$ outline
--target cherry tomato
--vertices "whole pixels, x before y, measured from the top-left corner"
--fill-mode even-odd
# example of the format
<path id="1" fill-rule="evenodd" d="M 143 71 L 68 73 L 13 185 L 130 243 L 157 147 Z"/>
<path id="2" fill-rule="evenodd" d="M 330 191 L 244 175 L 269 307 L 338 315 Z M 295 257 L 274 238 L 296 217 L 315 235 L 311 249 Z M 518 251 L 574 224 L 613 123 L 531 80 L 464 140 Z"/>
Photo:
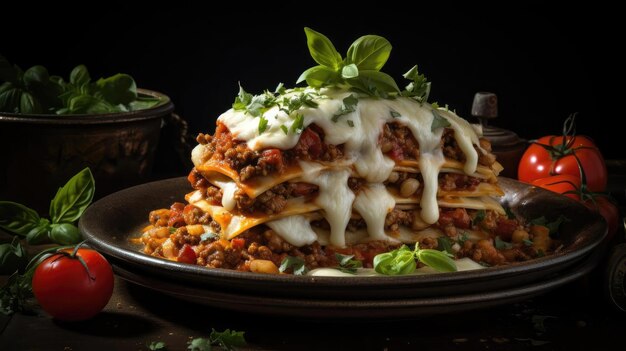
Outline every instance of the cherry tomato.
<path id="1" fill-rule="evenodd" d="M 569 191 L 573 191 L 578 192 L 581 186 L 581 180 L 579 176 L 574 176 L 567 174 L 563 174 L 561 175 L 551 176 L 534 180 L 530 183 L 533 185 L 538 186 L 557 193 L 562 194 L 571 198 L 575 200 L 580 200 L 580 196 L 578 193 L 574 193 L 564 194 Z"/>
<path id="2" fill-rule="evenodd" d="M 80 248 L 75 257 L 70 256 L 73 250 L 69 250 L 54 254 L 43 261 L 36 269 L 33 276 L 32 284 L 33 292 L 39 303 L 44 310 L 55 318 L 66 321 L 77 321 L 89 319 L 102 310 L 108 302 L 113 292 L 114 279 L 111 266 L 103 256 L 94 250 Z M 78 257 L 82 258 L 86 267 L 79 261 Z"/>
<path id="3" fill-rule="evenodd" d="M 576 158 L 578 158 L 585 173 L 589 190 L 596 192 L 601 192 L 605 190 L 607 182 L 607 171 L 604 159 L 600 152 L 595 145 L 589 138 L 582 136 L 571 137 L 555 136 L 546 136 L 539 139 L 526 150 L 520 161 L 518 171 L 518 180 L 529 183 L 537 179 L 558 175 L 567 174 L 580 179 L 580 173 Z M 552 147 L 554 151 L 548 151 L 544 146 Z M 565 137 L 565 147 L 562 145 Z"/>
<path id="4" fill-rule="evenodd" d="M 612 240 L 613 237 L 617 231 L 619 223 L 619 211 L 616 205 L 612 202 L 605 196 L 595 196 L 593 200 L 588 200 L 584 202 L 587 207 L 597 212 L 604 217 L 607 222 L 608 226 L 608 234 L 606 240 L 608 241 Z"/>

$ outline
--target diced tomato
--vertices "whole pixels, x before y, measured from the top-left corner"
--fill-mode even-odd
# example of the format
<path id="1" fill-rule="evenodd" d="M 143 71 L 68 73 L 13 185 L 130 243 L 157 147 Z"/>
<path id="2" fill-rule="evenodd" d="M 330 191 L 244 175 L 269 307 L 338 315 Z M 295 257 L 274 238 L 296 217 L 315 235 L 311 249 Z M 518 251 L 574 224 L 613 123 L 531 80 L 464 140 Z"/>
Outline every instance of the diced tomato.
<path id="1" fill-rule="evenodd" d="M 177 202 L 173 204 L 172 204 L 170 208 L 170 214 L 168 222 L 168 226 L 173 227 L 179 227 L 185 225 L 185 223 L 183 215 L 183 211 L 185 207 L 185 205 L 181 203 Z"/>
<path id="2" fill-rule="evenodd" d="M 508 241 L 512 238 L 512 233 L 517 229 L 518 223 L 515 219 L 502 218 L 497 221 L 497 226 L 495 230 L 495 234 L 503 240 Z"/>
<path id="3" fill-rule="evenodd" d="M 317 133 L 311 128 L 306 128 L 302 133 L 298 142 L 295 148 L 296 152 L 300 154 L 306 153 L 313 159 L 319 159 L 322 153 L 323 149 L 321 139 L 318 133 Z"/>
<path id="4" fill-rule="evenodd" d="M 240 250 L 244 249 L 245 245 L 245 239 L 239 238 L 235 238 L 230 241 L 231 245 L 231 247 L 235 250 Z"/>
<path id="5" fill-rule="evenodd" d="M 178 262 L 193 264 L 195 264 L 197 259 L 197 256 L 195 252 L 191 246 L 185 243 L 179 252 L 177 259 Z"/>
<path id="6" fill-rule="evenodd" d="M 267 149 L 262 152 L 259 161 L 259 165 L 268 164 L 266 165 L 271 165 L 274 169 L 279 171 L 283 169 L 284 165 L 284 162 L 281 151 L 278 149 Z"/>
<path id="7" fill-rule="evenodd" d="M 185 206 L 183 210 L 183 214 L 186 214 L 192 211 L 197 207 L 191 204 L 189 204 Z"/>

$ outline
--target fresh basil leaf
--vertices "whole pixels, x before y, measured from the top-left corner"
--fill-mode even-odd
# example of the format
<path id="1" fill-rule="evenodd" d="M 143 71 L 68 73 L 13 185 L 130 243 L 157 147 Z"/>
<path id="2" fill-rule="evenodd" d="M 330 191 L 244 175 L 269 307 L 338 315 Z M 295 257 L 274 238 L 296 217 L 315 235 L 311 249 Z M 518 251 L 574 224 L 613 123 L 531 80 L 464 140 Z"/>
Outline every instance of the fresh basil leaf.
<path id="1" fill-rule="evenodd" d="M 352 94 L 343 99 L 342 102 L 342 106 L 340 109 L 331 119 L 333 122 L 337 122 L 339 118 L 340 117 L 347 114 L 355 111 L 359 101 L 356 95 Z"/>
<path id="2" fill-rule="evenodd" d="M 67 109 L 57 111 L 57 114 L 98 114 L 119 112 L 123 110 L 117 106 L 114 106 L 103 100 L 97 97 L 89 95 L 78 95 L 72 97 L 69 101 L 69 105 Z"/>
<path id="3" fill-rule="evenodd" d="M 246 92 L 241 85 L 240 83 L 239 85 L 239 92 L 237 97 L 236 97 L 232 107 L 235 110 L 245 110 L 247 106 L 251 103 L 253 96 L 252 94 Z"/>
<path id="4" fill-rule="evenodd" d="M 200 237 L 201 241 L 205 241 L 211 239 L 218 239 L 219 237 L 216 233 L 208 232 L 204 232 Z"/>
<path id="5" fill-rule="evenodd" d="M 49 233 L 49 238 L 54 242 L 63 245 L 67 245 L 78 244 L 83 240 L 82 235 L 77 227 L 72 224 L 68 223 L 63 223 L 59 224 L 51 224 L 52 229 Z"/>
<path id="6" fill-rule="evenodd" d="M 484 210 L 478 210 L 472 220 L 472 225 L 476 225 L 480 223 L 485 220 L 486 215 L 486 211 Z"/>
<path id="7" fill-rule="evenodd" d="M 335 257 L 339 264 L 338 269 L 343 272 L 348 273 L 355 274 L 358 268 L 362 268 L 362 262 L 354 259 L 354 255 L 346 255 L 335 253 Z"/>
<path id="8" fill-rule="evenodd" d="M 463 231 L 462 231 L 460 235 L 457 235 L 457 241 L 458 241 L 460 245 L 463 245 L 468 239 L 469 241 L 469 235 L 467 232 Z"/>
<path id="9" fill-rule="evenodd" d="M 134 111 L 148 109 L 156 106 L 160 104 L 162 100 L 158 98 L 146 97 L 138 97 L 135 101 L 131 102 L 128 106 L 130 111 Z"/>
<path id="10" fill-rule="evenodd" d="M 300 114 L 298 114 L 295 119 L 290 128 L 290 132 L 297 134 L 299 134 L 303 131 L 304 127 L 304 116 Z"/>
<path id="11" fill-rule="evenodd" d="M 567 217 L 563 215 L 559 215 L 559 217 L 552 221 L 548 221 L 546 217 L 544 216 L 539 217 L 531 220 L 530 222 L 531 224 L 543 226 L 548 228 L 550 233 L 550 235 L 552 235 L 558 232 L 559 228 L 563 223 L 571 221 Z"/>
<path id="12" fill-rule="evenodd" d="M 49 233 L 51 229 L 49 220 L 45 218 L 40 218 L 39 222 L 36 227 L 29 231 L 29 232 L 26 236 L 27 243 L 30 245 L 35 245 L 43 243 L 47 241 L 49 237 Z"/>
<path id="13" fill-rule="evenodd" d="M 259 95 L 253 96 L 253 97 L 250 102 L 246 107 L 245 109 L 246 113 L 247 113 L 254 117 L 258 117 L 259 116 L 265 111 L 267 102 L 267 98 L 266 96 L 262 94 L 263 95 Z"/>
<path id="14" fill-rule="evenodd" d="M 433 120 L 431 126 L 431 132 L 433 132 L 438 129 L 440 128 L 449 127 L 451 126 L 450 122 L 439 114 L 436 109 L 433 109 L 432 112 L 433 116 Z"/>
<path id="15" fill-rule="evenodd" d="M 300 75 L 296 83 L 297 84 L 305 80 L 309 86 L 316 88 L 320 88 L 338 82 L 340 77 L 338 72 L 331 69 L 327 67 L 319 65 L 321 66 L 315 66 L 308 69 Z"/>
<path id="16" fill-rule="evenodd" d="M 390 93 L 394 93 L 400 91 L 394 79 L 386 73 L 370 70 L 361 70 L 358 77 L 353 79 L 349 79 L 348 82 L 359 91 L 368 95 L 384 98 L 387 98 Z"/>
<path id="17" fill-rule="evenodd" d="M 39 85 L 48 83 L 49 79 L 49 74 L 46 68 L 42 66 L 38 65 L 30 68 L 24 72 L 23 80 L 25 85 L 28 87 L 35 85 Z"/>
<path id="18" fill-rule="evenodd" d="M 99 79 L 96 83 L 96 87 L 98 88 L 98 92 L 106 101 L 112 105 L 128 104 L 138 98 L 136 84 L 133 78 L 129 75 L 120 73 L 110 77 Z"/>
<path id="19" fill-rule="evenodd" d="M 279 83 L 274 92 L 274 94 L 281 95 L 285 94 L 286 90 L 283 83 Z"/>
<path id="20" fill-rule="evenodd" d="M 91 82 L 91 78 L 87 69 L 86 66 L 82 65 L 78 65 L 71 71 L 70 76 L 70 83 L 71 83 L 77 86 L 82 86 L 87 84 Z"/>
<path id="21" fill-rule="evenodd" d="M 438 245 L 437 247 L 440 251 L 444 251 L 450 254 L 454 254 L 452 247 L 453 243 L 451 239 L 447 237 L 438 237 L 437 239 Z"/>
<path id="22" fill-rule="evenodd" d="M 22 93 L 22 90 L 18 88 L 7 82 L 2 85 L 0 91 L 0 111 L 14 113 L 20 113 L 20 101 Z"/>
<path id="23" fill-rule="evenodd" d="M 154 341 L 150 343 L 151 344 L 146 343 L 146 347 L 151 351 L 166 350 L 166 346 L 165 342 L 161 341 L 155 342 L 157 341 Z"/>
<path id="24" fill-rule="evenodd" d="M 457 267 L 454 261 L 444 252 L 430 249 L 419 249 L 416 253 L 417 259 L 424 264 L 438 271 L 445 272 L 453 272 L 457 271 Z"/>
<path id="25" fill-rule="evenodd" d="M 386 275 L 398 275 L 409 274 L 415 271 L 416 265 L 414 254 L 405 244 L 403 246 L 395 250 L 385 253 L 379 254 L 374 257 L 373 263 L 375 271 L 378 273 Z"/>
<path id="26" fill-rule="evenodd" d="M 186 348 L 190 351 L 212 351 L 212 347 L 211 342 L 209 339 L 205 338 L 196 338 L 188 342 L 188 348 Z"/>
<path id="27" fill-rule="evenodd" d="M 370 70 L 379 71 L 385 64 L 389 58 L 392 47 L 389 41 L 382 37 L 375 35 L 367 35 L 359 38 L 350 46 L 346 57 L 347 63 L 354 63 L 361 70 Z"/>
<path id="28" fill-rule="evenodd" d="M 20 97 L 20 113 L 25 114 L 38 114 L 42 113 L 42 108 L 39 102 L 31 93 L 24 91 Z"/>
<path id="29" fill-rule="evenodd" d="M 279 272 L 284 272 L 291 268 L 294 275 L 301 275 L 306 274 L 307 270 L 305 262 L 301 257 L 288 256 L 283 259 L 279 268 Z"/>
<path id="30" fill-rule="evenodd" d="M 22 272 L 26 266 L 28 262 L 28 258 L 25 249 L 21 246 L 19 238 L 15 235 L 11 243 L 0 244 L 0 275 L 8 275 L 13 273 L 17 271 Z"/>
<path id="31" fill-rule="evenodd" d="M 347 79 L 354 78 L 358 77 L 359 73 L 359 70 L 355 64 L 351 64 L 347 65 L 342 68 L 342 72 L 341 74 L 343 78 Z"/>
<path id="32" fill-rule="evenodd" d="M 56 194 L 50 205 L 50 217 L 53 223 L 70 223 L 76 221 L 82 214 L 92 201 L 95 191 L 95 182 L 92 174 L 89 168 L 85 168 L 70 179 Z"/>
<path id="33" fill-rule="evenodd" d="M 417 65 L 416 65 L 403 75 L 406 79 L 412 80 L 401 93 L 402 96 L 411 97 L 415 99 L 420 102 L 426 102 L 428 99 L 430 93 L 431 83 L 427 81 L 426 77 L 422 74 L 419 74 Z"/>
<path id="34" fill-rule="evenodd" d="M 36 211 L 18 203 L 7 201 L 0 201 L 0 228 L 21 236 L 26 236 L 32 230 L 38 226 L 40 222 L 40 218 Z"/>
<path id="35" fill-rule="evenodd" d="M 502 240 L 499 236 L 496 236 L 494 242 L 494 244 L 495 248 L 500 250 L 507 249 L 511 249 L 513 246 L 513 244 Z"/>
<path id="36" fill-rule="evenodd" d="M 258 130 L 259 134 L 261 134 L 267 129 L 268 125 L 268 121 L 262 114 L 259 118 Z"/>
<path id="37" fill-rule="evenodd" d="M 338 70 L 342 62 L 342 58 L 335 48 L 331 41 L 324 35 L 310 28 L 306 27 L 304 29 L 307 39 L 307 44 L 312 58 L 320 65 L 325 66 L 334 70 Z"/>
<path id="38" fill-rule="evenodd" d="M 219 346 L 223 349 L 230 351 L 235 350 L 236 347 L 242 347 L 247 345 L 244 334 L 246 333 L 233 330 L 227 329 L 222 332 L 219 332 L 214 329 L 213 328 L 209 337 L 211 344 Z"/>

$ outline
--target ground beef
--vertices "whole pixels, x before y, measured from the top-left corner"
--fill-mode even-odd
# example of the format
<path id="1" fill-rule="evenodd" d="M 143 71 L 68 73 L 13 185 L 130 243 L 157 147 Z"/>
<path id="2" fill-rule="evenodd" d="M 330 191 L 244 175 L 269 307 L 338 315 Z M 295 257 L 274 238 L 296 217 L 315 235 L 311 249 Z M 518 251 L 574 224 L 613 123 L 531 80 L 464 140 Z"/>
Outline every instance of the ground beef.
<path id="1" fill-rule="evenodd" d="M 287 200 L 291 198 L 305 196 L 313 196 L 318 190 L 318 186 L 311 184 L 300 182 L 291 183 L 287 182 L 278 185 L 268 190 L 255 198 L 251 198 L 241 189 L 236 190 L 234 195 L 235 203 L 237 211 L 244 213 L 249 213 L 262 212 L 266 214 L 272 214 L 281 212 L 287 204 Z M 205 189 L 205 199 L 212 204 L 217 206 L 221 206 L 222 202 L 223 191 L 219 188 L 212 185 Z"/>
<path id="2" fill-rule="evenodd" d="M 438 180 L 440 189 L 445 191 L 462 190 L 469 190 L 467 191 L 475 190 L 482 180 L 479 178 L 469 176 L 464 174 L 448 173 L 440 173 Z"/>
<path id="3" fill-rule="evenodd" d="M 325 144 L 323 131 L 319 127 L 312 125 L 306 128 L 301 134 L 299 141 L 293 149 L 289 150 L 269 149 L 258 151 L 254 151 L 248 148 L 246 142 L 234 139 L 225 125 L 218 122 L 214 138 L 203 134 L 198 135 L 197 139 L 199 143 L 206 146 L 206 153 L 203 157 L 203 161 L 212 160 L 218 162 L 223 162 L 229 167 L 238 172 L 241 181 L 245 181 L 257 176 L 262 176 L 281 172 L 288 166 L 300 160 L 313 160 L 332 161 L 343 157 L 343 145 L 337 145 Z"/>

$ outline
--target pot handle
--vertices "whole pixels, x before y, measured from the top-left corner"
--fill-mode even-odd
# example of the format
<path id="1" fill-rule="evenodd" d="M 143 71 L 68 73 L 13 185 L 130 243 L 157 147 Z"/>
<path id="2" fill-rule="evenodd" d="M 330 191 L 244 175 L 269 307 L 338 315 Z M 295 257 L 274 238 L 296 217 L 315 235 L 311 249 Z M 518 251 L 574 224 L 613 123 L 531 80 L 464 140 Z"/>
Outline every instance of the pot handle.
<path id="1" fill-rule="evenodd" d="M 188 130 L 188 122 L 175 112 L 173 112 L 164 118 L 165 125 L 164 128 L 164 133 L 167 139 L 172 142 L 172 146 L 183 166 L 190 170 L 193 166 L 190 158 L 190 154 L 195 144 L 195 138 L 189 135 Z"/>

